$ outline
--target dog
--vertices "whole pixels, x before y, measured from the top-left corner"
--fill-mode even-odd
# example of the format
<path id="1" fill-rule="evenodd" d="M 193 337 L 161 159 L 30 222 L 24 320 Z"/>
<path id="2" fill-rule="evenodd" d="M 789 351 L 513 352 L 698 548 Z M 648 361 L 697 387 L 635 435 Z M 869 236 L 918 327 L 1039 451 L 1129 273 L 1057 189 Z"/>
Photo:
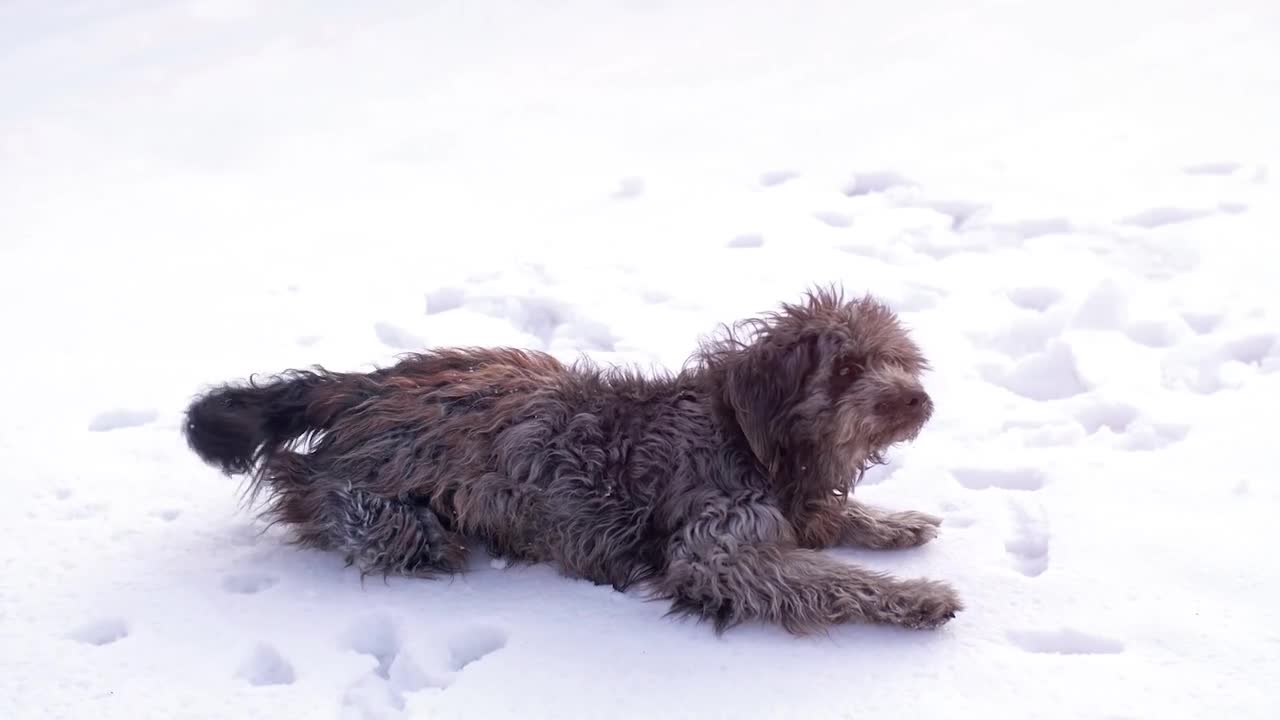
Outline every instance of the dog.
<path id="1" fill-rule="evenodd" d="M 918 546 L 936 537 L 941 519 L 921 512 L 888 512 L 851 499 L 857 481 L 893 445 L 915 439 L 935 409 L 919 378 L 930 366 L 890 308 L 870 295 L 848 301 L 834 286 L 806 291 L 801 300 L 722 327 L 703 340 L 679 372 L 647 376 L 629 368 L 601 368 L 583 359 L 569 365 L 543 352 L 511 348 L 442 348 L 404 355 L 393 365 L 366 373 L 332 372 L 318 366 L 211 388 L 188 406 L 183 434 L 200 459 L 229 475 L 248 476 L 252 495 L 266 492 L 265 515 L 291 529 L 290 543 L 340 553 L 364 573 L 435 577 L 464 571 L 468 539 L 482 540 L 490 553 L 516 563 L 551 563 L 562 575 L 610 585 L 619 592 L 643 586 L 673 614 L 711 622 L 717 634 L 747 621 L 780 626 L 798 636 L 845 623 L 871 623 L 915 629 L 937 629 L 964 608 L 954 589 L 939 580 L 903 579 L 837 561 L 820 551 L 838 545 L 883 549 Z"/>

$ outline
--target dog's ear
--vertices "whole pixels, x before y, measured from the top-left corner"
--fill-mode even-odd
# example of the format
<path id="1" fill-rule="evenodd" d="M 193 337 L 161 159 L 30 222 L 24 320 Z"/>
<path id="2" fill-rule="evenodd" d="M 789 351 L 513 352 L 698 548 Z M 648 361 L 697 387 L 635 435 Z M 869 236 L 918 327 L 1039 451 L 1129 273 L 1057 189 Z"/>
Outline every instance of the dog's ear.
<path id="1" fill-rule="evenodd" d="M 807 380 L 817 365 L 817 349 L 814 341 L 781 342 L 771 340 L 749 347 L 727 370 L 725 381 L 725 398 L 757 459 L 772 472 L 777 471 L 782 455 L 786 452 L 797 421 L 801 420 L 794 411 L 804 398 Z"/>

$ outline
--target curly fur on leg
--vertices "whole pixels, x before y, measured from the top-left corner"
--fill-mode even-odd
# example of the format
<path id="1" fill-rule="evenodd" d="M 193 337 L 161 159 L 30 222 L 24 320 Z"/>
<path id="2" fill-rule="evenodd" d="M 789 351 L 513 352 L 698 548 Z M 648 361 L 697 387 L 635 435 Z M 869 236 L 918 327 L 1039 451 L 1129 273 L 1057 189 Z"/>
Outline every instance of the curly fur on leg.
<path id="1" fill-rule="evenodd" d="M 349 564 L 354 564 L 364 573 L 375 573 L 426 576 L 460 571 L 466 563 L 466 547 L 461 537 L 447 531 L 429 508 L 387 499 L 362 490 L 330 490 L 328 502 L 330 515 L 327 529 L 337 550 L 345 555 Z"/>
<path id="2" fill-rule="evenodd" d="M 846 507 L 841 518 L 841 534 L 839 540 L 841 544 L 877 549 L 909 548 L 924 544 L 937 537 L 938 529 L 942 522 L 941 518 L 918 511 L 891 512 L 851 500 Z"/>
<path id="3" fill-rule="evenodd" d="M 901 580 L 836 561 L 820 552 L 794 546 L 785 527 L 775 523 L 775 513 L 766 505 L 748 505 L 726 509 L 721 507 L 690 526 L 672 546 L 670 563 L 660 585 L 673 600 L 673 612 L 711 620 L 718 634 L 749 619 L 777 623 L 796 635 L 822 630 L 841 623 L 856 622 L 894 625 L 914 629 L 930 629 L 949 621 L 963 606 L 953 590 L 941 583 L 924 580 Z"/>

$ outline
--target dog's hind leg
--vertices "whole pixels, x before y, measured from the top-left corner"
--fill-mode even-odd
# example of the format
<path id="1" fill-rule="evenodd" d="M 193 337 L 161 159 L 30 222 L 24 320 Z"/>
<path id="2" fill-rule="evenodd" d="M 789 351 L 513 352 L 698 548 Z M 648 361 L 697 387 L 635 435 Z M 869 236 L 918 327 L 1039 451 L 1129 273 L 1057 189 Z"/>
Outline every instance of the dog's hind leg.
<path id="1" fill-rule="evenodd" d="M 423 576 L 458 572 L 465 567 L 467 548 L 461 536 L 445 528 L 436 514 L 424 504 L 383 497 L 365 490 L 348 488 L 329 490 L 325 499 L 329 533 L 337 549 L 365 573 L 375 573 Z"/>
<path id="2" fill-rule="evenodd" d="M 431 508 L 408 498 L 388 497 L 339 480 L 329 473 L 313 471 L 313 458 L 292 451 L 274 454 L 265 469 L 261 485 L 272 494 L 268 513 L 277 521 L 289 526 L 300 544 L 341 553 L 364 573 L 409 575 L 426 577 L 457 572 L 465 568 L 467 549 L 463 537 L 445 526 Z"/>
<path id="3" fill-rule="evenodd" d="M 873 549 L 888 549 L 913 547 L 925 544 L 937 536 L 941 519 L 935 516 L 915 511 L 891 512 L 851 500 L 844 508 L 839 521 L 840 528 L 839 543 Z"/>
<path id="4" fill-rule="evenodd" d="M 672 614 L 686 613 L 713 620 L 717 633 L 749 619 L 781 624 L 788 631 L 801 634 L 844 623 L 860 622 L 895 625 L 908 628 L 931 629 L 948 622 L 963 606 L 953 590 L 944 583 L 926 580 L 903 580 L 841 563 L 814 550 L 796 547 L 772 520 L 776 510 L 760 505 L 717 508 L 679 533 L 669 546 L 667 567 L 658 587 L 661 593 L 673 601 Z"/>

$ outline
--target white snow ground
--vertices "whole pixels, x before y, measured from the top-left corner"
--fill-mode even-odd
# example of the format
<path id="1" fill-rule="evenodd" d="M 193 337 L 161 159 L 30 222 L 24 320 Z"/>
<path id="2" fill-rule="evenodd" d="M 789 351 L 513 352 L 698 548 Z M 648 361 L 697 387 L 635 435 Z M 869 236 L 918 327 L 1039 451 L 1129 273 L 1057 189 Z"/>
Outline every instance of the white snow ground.
<path id="1" fill-rule="evenodd" d="M 1256 2 L 705 2 L 567 0 L 369 3 L 8 1 L 0 4 L 0 381 L 0 718 L 1275 718 L 1280 713 L 1280 564 L 1276 561 L 1280 292 L 1276 288 L 1280 131 L 1280 5 Z M 361 579 L 336 557 L 286 548 L 238 505 L 238 485 L 197 462 L 177 432 L 184 403 L 205 384 L 305 364 L 364 369 L 422 344 L 514 343 L 609 360 L 678 367 L 701 333 L 831 280 L 886 296 L 900 309 L 937 367 L 928 384 L 940 407 L 930 427 L 858 492 L 870 502 L 945 515 L 941 538 L 911 552 L 837 552 L 852 562 L 955 583 L 969 608 L 936 634 L 853 627 L 805 640 L 753 626 L 716 638 L 707 627 L 662 618 L 665 607 L 538 569 L 505 570 L 478 552 L 470 574 L 451 582 Z"/>

